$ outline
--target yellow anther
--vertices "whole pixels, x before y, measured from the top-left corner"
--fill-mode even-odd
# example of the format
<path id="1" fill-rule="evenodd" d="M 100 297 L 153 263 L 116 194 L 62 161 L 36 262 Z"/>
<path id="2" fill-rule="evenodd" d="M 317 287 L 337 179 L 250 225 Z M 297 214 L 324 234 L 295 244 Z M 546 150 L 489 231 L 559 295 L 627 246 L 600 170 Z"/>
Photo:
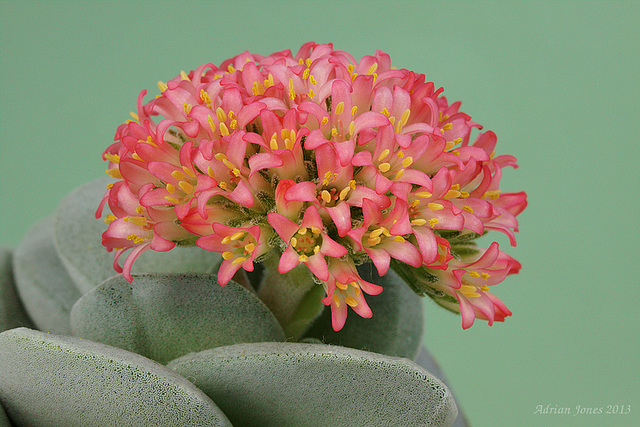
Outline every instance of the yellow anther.
<path id="1" fill-rule="evenodd" d="M 190 177 L 195 178 L 195 173 L 192 171 L 187 166 L 183 166 L 182 169 L 185 174 Z"/>
<path id="2" fill-rule="evenodd" d="M 241 264 L 245 261 L 246 261 L 246 258 L 244 257 L 238 257 L 232 261 L 232 265 L 236 265 Z"/>
<path id="3" fill-rule="evenodd" d="M 215 173 L 213 169 L 212 170 L 211 166 L 208 166 L 207 171 L 208 176 L 210 176 L 210 177 L 215 179 Z"/>
<path id="4" fill-rule="evenodd" d="M 357 110 L 358 110 L 357 106 L 353 106 L 351 110 L 351 115 L 355 115 L 357 114 Z"/>
<path id="5" fill-rule="evenodd" d="M 143 161 L 143 160 L 138 154 L 134 152 L 132 155 L 132 158 L 139 161 Z"/>
<path id="6" fill-rule="evenodd" d="M 123 178 L 118 168 L 112 168 L 105 171 L 107 175 L 108 175 L 113 178 L 117 179 L 121 179 Z"/>
<path id="7" fill-rule="evenodd" d="M 217 129 L 216 128 L 215 123 L 212 117 L 211 116 L 207 116 L 207 121 L 212 131 L 213 132 L 215 133 Z"/>
<path id="8" fill-rule="evenodd" d="M 485 292 L 488 292 L 489 291 L 489 287 L 486 285 L 484 285 L 480 287 L 481 290 Z"/>
<path id="9" fill-rule="evenodd" d="M 354 68 L 353 64 L 349 64 L 347 68 L 349 73 L 351 74 L 352 72 L 353 74 Z"/>
<path id="10" fill-rule="evenodd" d="M 216 115 L 218 119 L 219 122 L 224 122 L 227 118 L 227 116 L 223 109 L 221 107 L 217 107 L 216 111 Z"/>
<path id="11" fill-rule="evenodd" d="M 307 232 L 307 228 L 300 228 L 297 233 L 300 235 L 305 235 Z"/>
<path id="12" fill-rule="evenodd" d="M 331 197 L 330 193 L 326 190 L 323 190 L 321 193 L 321 197 L 325 203 L 329 203 L 331 201 Z"/>
<path id="13" fill-rule="evenodd" d="M 452 141 L 447 141 L 445 147 L 445 151 L 447 151 L 453 148 L 456 144 Z"/>
<path id="14" fill-rule="evenodd" d="M 265 80 L 265 88 L 267 88 L 273 86 L 274 86 L 274 79 L 272 74 L 270 73 L 269 72 L 267 80 Z"/>
<path id="15" fill-rule="evenodd" d="M 179 181 L 178 185 L 184 192 L 188 194 L 193 192 L 194 188 L 192 184 L 191 184 L 186 181 Z"/>
<path id="16" fill-rule="evenodd" d="M 401 150 L 399 150 L 396 154 L 398 158 L 402 158 L 401 159 L 405 157 L 403 156 L 405 156 L 403 151 Z"/>
<path id="17" fill-rule="evenodd" d="M 377 71 L 378 65 L 377 63 L 373 63 L 369 69 L 368 69 L 366 74 L 368 75 L 372 75 L 373 74 Z"/>
<path id="18" fill-rule="evenodd" d="M 329 118 L 327 117 L 323 117 L 323 120 L 322 118 L 321 123 L 326 125 L 329 121 Z"/>
<path id="19" fill-rule="evenodd" d="M 211 103 L 211 99 L 208 93 L 203 89 L 201 89 L 200 93 L 200 97 L 204 103 Z"/>
<path id="20" fill-rule="evenodd" d="M 419 218 L 411 221 L 411 224 L 417 226 L 421 226 L 425 224 L 426 224 L 427 221 L 425 219 Z"/>
<path id="21" fill-rule="evenodd" d="M 378 168 L 381 172 L 386 173 L 390 168 L 391 167 L 389 163 L 385 162 L 386 163 L 381 163 L 378 167 Z"/>
<path id="22" fill-rule="evenodd" d="M 382 161 L 382 160 L 388 156 L 390 151 L 389 149 L 385 149 L 378 157 L 378 162 Z"/>
<path id="23" fill-rule="evenodd" d="M 348 131 L 351 136 L 354 134 L 355 130 L 355 122 L 352 120 L 351 120 L 348 127 Z"/>
<path id="24" fill-rule="evenodd" d="M 310 89 L 308 93 L 309 98 L 313 99 L 315 98 L 315 94 L 313 90 Z"/>
<path id="25" fill-rule="evenodd" d="M 190 79 L 185 71 L 181 70 L 183 71 L 180 72 L 181 80 L 185 80 L 190 81 Z"/>
<path id="26" fill-rule="evenodd" d="M 131 111 L 130 113 L 129 113 L 132 118 L 136 121 L 139 121 L 139 116 L 135 113 Z"/>
<path id="27" fill-rule="evenodd" d="M 137 206 L 135 210 L 137 214 L 142 214 L 144 213 L 144 209 L 140 206 L 138 206 L 138 208 Z"/>
<path id="28" fill-rule="evenodd" d="M 175 193 L 176 188 L 175 187 L 175 186 L 171 184 L 167 184 L 166 186 L 166 190 L 171 194 Z"/>
<path id="29" fill-rule="evenodd" d="M 165 196 L 164 199 L 173 204 L 180 204 L 180 200 L 179 200 L 176 198 L 169 196 Z"/>
<path id="30" fill-rule="evenodd" d="M 307 258 L 309 257 L 303 254 L 300 255 L 298 260 L 303 263 L 307 262 L 309 258 Z"/>
<path id="31" fill-rule="evenodd" d="M 478 272 L 474 270 L 470 270 L 469 273 L 469 275 L 473 278 L 480 278 L 480 273 L 478 273 Z"/>
<path id="32" fill-rule="evenodd" d="M 460 190 L 460 185 L 458 184 L 453 184 L 452 186 L 451 184 L 451 189 L 456 190 Z"/>
<path id="33" fill-rule="evenodd" d="M 469 297 L 480 297 L 480 293 L 477 293 L 477 289 L 475 286 L 467 285 L 461 285 L 460 291 L 464 296 Z"/>
<path id="34" fill-rule="evenodd" d="M 337 287 L 343 291 L 348 289 L 348 285 L 340 282 L 336 281 L 336 287 Z"/>
<path id="35" fill-rule="evenodd" d="M 309 228 L 314 235 L 314 237 L 316 237 L 321 233 L 321 229 L 317 227 L 313 226 Z"/>
<path id="36" fill-rule="evenodd" d="M 314 76 L 312 75 L 309 76 L 309 81 L 312 85 L 316 85 L 317 83 L 317 82 Z"/>
<path id="37" fill-rule="evenodd" d="M 428 207 L 429 210 L 435 211 L 439 210 L 444 209 L 444 206 L 442 204 L 436 203 L 428 203 L 427 207 Z"/>
<path id="38" fill-rule="evenodd" d="M 403 126 L 401 121 L 398 121 L 395 126 L 395 133 L 400 134 L 402 132 L 402 128 Z"/>
<path id="39" fill-rule="evenodd" d="M 351 74 L 351 80 L 354 81 L 355 79 L 358 75 L 358 74 L 354 72 L 354 73 Z"/>
<path id="40" fill-rule="evenodd" d="M 452 198 L 456 198 L 460 196 L 461 195 L 460 191 L 452 189 L 445 194 L 444 198 L 447 199 Z"/>
<path id="41" fill-rule="evenodd" d="M 309 68 L 306 68 L 303 73 L 303 74 L 302 78 L 306 80 L 307 79 L 308 79 L 310 72 Z"/>
<path id="42" fill-rule="evenodd" d="M 409 167 L 413 163 L 413 159 L 410 155 L 409 157 L 404 158 L 402 162 L 402 166 L 405 168 Z"/>
<path id="43" fill-rule="evenodd" d="M 349 186 L 348 186 L 341 190 L 341 191 L 339 194 L 339 198 L 340 200 L 344 200 L 348 194 L 351 189 Z"/>
<path id="44" fill-rule="evenodd" d="M 221 243 L 223 244 L 227 244 L 231 242 L 231 238 L 230 236 L 226 236 L 222 239 Z"/>
<path id="45" fill-rule="evenodd" d="M 396 174 L 394 178 L 395 180 L 399 180 L 404 175 L 405 169 L 400 169 Z"/>
<path id="46" fill-rule="evenodd" d="M 232 119 L 236 119 L 236 116 L 233 110 L 229 110 L 228 115 L 229 118 Z"/>
<path id="47" fill-rule="evenodd" d="M 491 277 L 491 275 L 490 274 L 485 272 L 481 274 L 481 278 L 484 280 L 489 280 L 487 279 Z"/>
<path id="48" fill-rule="evenodd" d="M 355 189 L 356 185 L 356 181 L 354 180 L 350 180 L 349 182 L 349 186 L 351 189 Z"/>
<path id="49" fill-rule="evenodd" d="M 453 124 L 451 123 L 445 123 L 447 124 L 443 125 L 443 129 L 447 131 L 452 129 L 453 128 Z"/>
<path id="50" fill-rule="evenodd" d="M 469 206 L 464 206 L 463 209 L 464 210 L 470 213 L 473 213 L 473 208 Z"/>
<path id="51" fill-rule="evenodd" d="M 346 304 L 352 307 L 356 307 L 358 306 L 358 302 L 352 297 L 351 296 L 347 296 L 344 300 Z"/>
<path id="52" fill-rule="evenodd" d="M 147 220 L 143 217 L 135 217 L 127 216 L 122 218 L 124 220 L 135 225 L 143 226 L 147 225 Z"/>
<path id="53" fill-rule="evenodd" d="M 415 193 L 416 196 L 422 198 L 428 198 L 432 197 L 432 193 L 425 191 L 421 192 Z"/>
<path id="54" fill-rule="evenodd" d="M 296 95 L 294 83 L 292 79 L 289 79 L 288 87 L 289 89 L 289 97 L 292 99 L 290 100 L 294 100 Z"/>
<path id="55" fill-rule="evenodd" d="M 192 106 L 188 103 L 183 103 L 183 107 L 185 114 L 189 114 L 192 108 Z"/>
<path id="56" fill-rule="evenodd" d="M 405 241 L 405 239 L 401 236 L 395 236 L 394 239 L 395 242 L 404 243 Z"/>
<path id="57" fill-rule="evenodd" d="M 276 150 L 279 149 L 276 136 L 274 132 L 274 136 L 271 138 L 270 143 L 270 147 L 272 150 Z"/>
<path id="58" fill-rule="evenodd" d="M 395 120 L 396 120 L 395 116 L 391 116 L 388 118 L 391 125 L 394 125 L 395 124 Z"/>
<path id="59" fill-rule="evenodd" d="M 114 183 L 110 183 L 106 185 L 106 189 L 111 189 L 114 185 Z"/>
<path id="60" fill-rule="evenodd" d="M 470 196 L 470 194 L 469 193 L 465 191 L 461 191 L 460 193 L 460 197 L 462 198 L 466 198 Z"/>
<path id="61" fill-rule="evenodd" d="M 104 223 L 108 224 L 116 220 L 118 218 L 114 215 L 110 214 L 108 214 L 104 220 Z"/>
<path id="62" fill-rule="evenodd" d="M 164 82 L 160 81 L 158 81 L 157 84 L 160 91 L 163 92 L 167 90 L 168 88 L 168 87 Z"/>
<path id="63" fill-rule="evenodd" d="M 336 136 L 338 133 L 338 131 L 336 127 L 332 127 L 331 131 L 331 135 L 334 136 Z"/>
<path id="64" fill-rule="evenodd" d="M 119 163 L 120 159 L 120 157 L 116 154 L 112 154 L 108 153 L 104 155 L 107 160 L 113 163 Z"/>
<path id="65" fill-rule="evenodd" d="M 338 308 L 339 308 L 341 304 L 340 300 L 335 294 L 331 296 L 333 297 L 332 298 L 333 302 L 337 309 Z"/>
<path id="66" fill-rule="evenodd" d="M 303 65 L 304 63 L 304 61 L 301 57 L 298 61 L 299 66 L 300 65 Z"/>
<path id="67" fill-rule="evenodd" d="M 457 150 L 453 150 L 452 152 L 451 150 L 451 154 L 453 154 L 459 156 L 460 154 L 461 153 Z"/>
<path id="68" fill-rule="evenodd" d="M 295 248 L 297 246 L 297 242 L 298 243 L 296 238 L 294 237 L 293 236 L 290 240 L 291 245 Z"/>
<path id="69" fill-rule="evenodd" d="M 234 169 L 235 167 L 235 165 L 226 158 L 224 158 L 223 160 L 222 158 L 222 163 L 227 167 L 230 169 Z"/>
<path id="70" fill-rule="evenodd" d="M 229 130 L 225 124 L 224 123 L 220 123 L 219 126 L 220 132 L 222 135 L 223 136 L 228 136 L 229 134 Z"/>
<path id="71" fill-rule="evenodd" d="M 485 193 L 482 198 L 487 197 L 493 200 L 498 199 L 500 195 L 500 190 L 492 190 L 485 192 Z"/>
<path id="72" fill-rule="evenodd" d="M 233 241 L 237 240 L 242 237 L 245 233 L 244 231 L 239 231 L 230 236 L 230 239 Z"/>
<path id="73" fill-rule="evenodd" d="M 308 67 L 310 67 L 312 63 L 312 60 L 309 58 L 308 57 L 305 61 L 305 65 Z"/>
<path id="74" fill-rule="evenodd" d="M 386 107 L 385 106 L 382 110 L 382 114 L 383 114 L 388 117 L 390 116 L 390 114 Z"/>
<path id="75" fill-rule="evenodd" d="M 227 69 L 228 71 L 228 73 L 233 73 L 235 70 L 235 68 L 230 64 Z"/>
<path id="76" fill-rule="evenodd" d="M 341 101 L 341 102 L 336 105 L 334 112 L 337 115 L 339 115 L 343 113 L 344 111 L 344 102 Z"/>
<path id="77" fill-rule="evenodd" d="M 432 218 L 429 220 L 429 224 L 432 228 L 439 222 L 437 218 Z"/>
<path id="78" fill-rule="evenodd" d="M 401 117 L 401 122 L 404 127 L 407 123 L 411 113 L 410 109 L 406 109 L 403 113 Z"/>
<path id="79" fill-rule="evenodd" d="M 224 182 L 220 182 L 218 185 L 221 189 L 225 190 L 227 189 L 227 185 L 226 182 L 222 181 Z"/>
<path id="80" fill-rule="evenodd" d="M 236 129 L 237 125 L 237 123 L 238 123 L 236 119 L 232 119 L 234 120 L 231 120 L 229 127 L 232 129 Z"/>
<path id="81" fill-rule="evenodd" d="M 318 245 L 316 245 L 313 250 L 314 254 L 317 254 L 319 252 L 320 248 L 320 246 Z"/>

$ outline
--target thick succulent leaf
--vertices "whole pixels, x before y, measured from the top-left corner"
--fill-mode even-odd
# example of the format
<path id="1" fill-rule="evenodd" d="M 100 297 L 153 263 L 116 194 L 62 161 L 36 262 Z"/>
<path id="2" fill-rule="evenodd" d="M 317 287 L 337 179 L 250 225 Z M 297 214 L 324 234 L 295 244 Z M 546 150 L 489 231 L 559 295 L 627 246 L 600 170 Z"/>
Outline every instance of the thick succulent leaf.
<path id="1" fill-rule="evenodd" d="M 0 336 L 0 400 L 12 422 L 18 425 L 61 426 L 104 426 L 108 425 L 129 426 L 152 425 L 199 426 L 232 425 L 214 402 L 187 380 L 164 366 L 131 352 L 78 338 L 52 335 L 23 328 L 3 332 Z"/>
<path id="2" fill-rule="evenodd" d="M 11 426 L 10 422 L 1 402 L 0 403 L 0 427 L 9 427 Z"/>
<path id="3" fill-rule="evenodd" d="M 285 341 L 284 332 L 271 312 L 254 293 L 232 281 L 224 287 L 220 286 L 214 274 L 136 274 L 131 284 L 119 276 L 110 278 L 85 295 L 75 304 L 71 313 L 71 322 L 74 335 L 125 349 L 164 363 L 191 352 L 239 343 L 269 341 Z"/>
<path id="4" fill-rule="evenodd" d="M 440 380 L 448 387 L 451 387 L 439 365 L 428 350 L 423 345 L 416 359 L 416 363 Z M 458 415 L 451 427 L 468 427 L 468 423 L 460 408 L 460 404 L 458 402 Z M 455 399 L 455 393 L 452 393 Z"/>
<path id="5" fill-rule="evenodd" d="M 70 275 L 82 293 L 86 293 L 99 283 L 116 274 L 113 268 L 113 252 L 109 253 L 102 245 L 101 235 L 107 227 L 103 220 L 95 219 L 95 213 L 100 201 L 106 190 L 106 185 L 113 180 L 105 178 L 92 181 L 76 189 L 62 200 L 56 212 L 54 238 L 60 256 Z M 220 254 L 204 250 L 196 246 L 181 246 L 166 252 L 145 251 L 134 263 L 133 272 L 180 273 L 211 273 L 218 267 L 221 261 Z"/>
<path id="6" fill-rule="evenodd" d="M 286 426 L 322 426 L 351 425 L 366 426 L 381 425 L 448 425 L 455 419 L 457 412 L 455 403 L 447 387 L 428 372 L 408 359 L 398 358 L 336 346 L 296 343 L 256 343 L 221 347 L 187 355 L 169 363 L 168 367 L 188 378 L 215 401 L 235 425 Z"/>
<path id="7" fill-rule="evenodd" d="M 4 247 L 0 247 L 0 332 L 20 326 L 29 327 L 33 326 L 25 311 L 16 289 L 13 277 L 12 256 L 13 258 L 12 250 Z"/>
<path id="8" fill-rule="evenodd" d="M 382 286 L 384 290 L 381 294 L 365 297 L 373 313 L 373 317 L 369 319 L 362 318 L 350 310 L 344 327 L 338 333 L 331 328 L 331 312 L 329 306 L 304 336 L 316 338 L 327 344 L 333 344 L 380 353 L 393 356 L 415 359 L 419 351 L 423 336 L 424 314 L 423 299 L 418 296 L 391 270 L 381 278 L 372 264 L 365 264 L 357 268 L 363 279 Z"/>
<path id="9" fill-rule="evenodd" d="M 81 295 L 66 271 L 57 254 L 53 240 L 53 217 L 48 217 L 35 224 L 27 233 L 16 249 L 13 258 L 14 278 L 17 289 L 23 304 L 32 322 L 38 329 L 49 332 L 64 334 L 69 334 L 71 330 L 69 316 L 72 306 Z"/>

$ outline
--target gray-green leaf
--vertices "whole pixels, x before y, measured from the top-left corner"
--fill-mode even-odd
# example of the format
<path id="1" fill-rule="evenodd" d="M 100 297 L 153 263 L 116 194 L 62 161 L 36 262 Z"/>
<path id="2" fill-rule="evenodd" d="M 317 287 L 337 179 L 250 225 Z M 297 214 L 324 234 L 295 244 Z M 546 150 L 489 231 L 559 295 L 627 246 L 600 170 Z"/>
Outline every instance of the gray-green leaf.
<path id="1" fill-rule="evenodd" d="M 101 236 L 107 227 L 103 220 L 95 219 L 95 213 L 100 201 L 106 190 L 106 185 L 113 180 L 106 178 L 92 181 L 76 189 L 61 201 L 55 216 L 55 242 L 61 259 L 81 293 L 86 293 L 99 283 L 116 274 L 113 268 L 113 252 L 107 252 L 102 243 Z M 167 252 L 157 252 L 149 250 L 140 255 L 134 264 L 132 271 L 141 273 L 145 272 L 164 273 L 211 273 L 218 267 L 221 261 L 220 254 L 204 250 L 196 246 L 177 247 Z"/>
<path id="2" fill-rule="evenodd" d="M 41 330 L 54 333 L 69 334 L 71 330 L 69 318 L 71 308 L 80 296 L 80 293 L 67 273 L 57 254 L 53 240 L 53 217 L 48 217 L 35 224 L 27 233 L 18 246 L 13 256 L 14 277 L 15 283 L 23 304 L 35 326 Z"/>
<path id="3" fill-rule="evenodd" d="M 254 293 L 232 281 L 222 288 L 218 283 L 214 274 L 143 274 L 133 276 L 133 282 L 129 283 L 120 276 L 110 278 L 82 297 L 74 306 L 71 313 L 71 322 L 74 335 L 125 349 L 164 363 L 188 353 L 237 343 L 285 340 L 284 332 L 273 315 Z"/>
<path id="4" fill-rule="evenodd" d="M 15 286 L 13 275 L 12 256 L 13 258 L 12 250 L 4 247 L 0 247 L 0 332 L 20 326 L 31 327 L 31 322 L 26 313 Z"/>
<path id="5" fill-rule="evenodd" d="M 17 425 L 62 426 L 135 426 L 146 425 L 169 426 L 230 426 L 229 421 L 212 400 L 187 380 L 164 366 L 138 355 L 116 348 L 77 338 L 51 335 L 37 331 L 21 328 L 0 333 L 0 398 L 10 419 Z"/>
<path id="6" fill-rule="evenodd" d="M 346 323 L 340 331 L 334 331 L 331 326 L 331 311 L 328 306 L 321 316 L 304 336 L 316 338 L 327 344 L 333 344 L 380 353 L 388 355 L 413 359 L 417 356 L 422 341 L 424 324 L 423 315 L 423 299 L 418 296 L 391 270 L 382 278 L 377 274 L 377 270 L 369 263 L 358 267 L 359 273 L 364 280 L 383 286 L 383 292 L 378 295 L 365 297 L 373 313 L 373 317 L 369 319 L 362 318 L 352 311 L 348 314 Z"/>
<path id="7" fill-rule="evenodd" d="M 456 417 L 457 410 L 454 400 L 445 385 L 412 361 L 336 346 L 295 343 L 256 343 L 222 347 L 184 356 L 167 365 L 189 379 L 215 401 L 235 425 L 286 426 L 330 426 L 343 425 L 366 426 L 383 426 L 398 425 L 407 426 L 450 425 Z"/>

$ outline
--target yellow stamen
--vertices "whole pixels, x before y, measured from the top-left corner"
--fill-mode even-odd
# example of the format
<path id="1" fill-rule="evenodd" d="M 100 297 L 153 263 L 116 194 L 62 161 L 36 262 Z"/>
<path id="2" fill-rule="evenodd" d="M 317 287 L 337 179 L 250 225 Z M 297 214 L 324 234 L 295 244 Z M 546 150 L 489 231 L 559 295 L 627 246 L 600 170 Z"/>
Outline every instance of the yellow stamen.
<path id="1" fill-rule="evenodd" d="M 207 116 L 207 120 L 210 127 L 213 133 L 214 132 L 215 134 L 216 130 L 216 127 L 212 117 L 211 116 Z"/>
<path id="2" fill-rule="evenodd" d="M 485 292 L 488 292 L 489 291 L 489 287 L 486 285 L 482 285 L 480 289 Z"/>
<path id="3" fill-rule="evenodd" d="M 104 223 L 108 224 L 116 220 L 117 218 L 117 217 L 111 214 L 108 214 L 104 220 Z"/>
<path id="4" fill-rule="evenodd" d="M 399 150 L 396 154 L 398 158 L 404 158 L 404 154 L 402 150 Z"/>
<path id="5" fill-rule="evenodd" d="M 323 117 L 322 121 L 321 122 L 321 123 L 326 125 L 328 123 L 329 119 L 328 117 Z"/>
<path id="6" fill-rule="evenodd" d="M 429 224 L 432 228 L 439 222 L 437 218 L 432 218 L 429 220 Z"/>
<path id="7" fill-rule="evenodd" d="M 299 257 L 299 262 L 300 262 L 304 263 L 308 261 L 309 257 L 303 254 L 302 253 Z"/>
<path id="8" fill-rule="evenodd" d="M 378 65 L 377 63 L 373 63 L 369 69 L 368 69 L 366 74 L 369 75 L 371 75 L 375 73 L 377 69 Z"/>
<path id="9" fill-rule="evenodd" d="M 183 107 L 185 114 L 189 114 L 192 108 L 192 106 L 188 103 L 183 103 Z"/>
<path id="10" fill-rule="evenodd" d="M 136 210 L 136 213 L 140 214 L 144 213 L 144 209 L 140 206 L 137 206 L 139 207 L 136 207 L 135 212 Z"/>
<path id="11" fill-rule="evenodd" d="M 447 131 L 452 129 L 453 128 L 453 124 L 451 123 L 446 123 L 443 127 L 444 130 L 448 130 Z"/>
<path id="12" fill-rule="evenodd" d="M 135 217 L 125 216 L 127 217 L 123 217 L 123 220 L 127 222 L 131 223 L 135 225 L 143 226 L 147 225 L 147 220 L 143 217 Z"/>
<path id="13" fill-rule="evenodd" d="M 310 67 L 312 63 L 312 60 L 309 58 L 308 57 L 305 61 L 305 65 L 308 67 Z"/>
<path id="14" fill-rule="evenodd" d="M 407 123 L 411 113 L 410 109 L 406 109 L 403 113 L 401 117 L 401 122 L 404 127 Z"/>
<path id="15" fill-rule="evenodd" d="M 166 190 L 171 194 L 175 193 L 176 188 L 175 187 L 175 186 L 171 184 L 167 184 L 166 186 Z"/>
<path id="16" fill-rule="evenodd" d="M 105 171 L 105 173 L 111 177 L 117 179 L 121 179 L 123 178 L 118 168 L 112 168 Z"/>
<path id="17" fill-rule="evenodd" d="M 321 231 L 320 228 L 312 226 L 313 227 L 310 227 L 311 232 L 314 234 L 314 237 L 318 237 L 316 236 L 319 235 Z"/>
<path id="18" fill-rule="evenodd" d="M 222 181 L 224 182 L 220 182 L 218 185 L 221 189 L 226 190 L 227 186 L 226 182 Z"/>
<path id="19" fill-rule="evenodd" d="M 227 136 L 229 135 L 229 131 L 227 127 L 224 123 L 220 123 L 219 126 L 220 132 L 222 135 L 223 136 Z"/>
<path id="20" fill-rule="evenodd" d="M 332 294 L 332 298 L 334 305 L 335 303 L 336 308 L 339 308 L 341 304 L 339 298 L 334 294 L 333 296 Z"/>
<path id="21" fill-rule="evenodd" d="M 293 236 L 290 240 L 292 247 L 296 248 L 298 241 L 297 243 L 297 239 L 294 237 Z"/>
<path id="22" fill-rule="evenodd" d="M 211 166 L 208 166 L 207 171 L 208 176 L 210 176 L 210 177 L 215 179 L 215 173 L 213 169 L 212 170 Z"/>
<path id="23" fill-rule="evenodd" d="M 289 97 L 292 99 L 290 100 L 294 100 L 296 95 L 294 83 L 292 79 L 289 79 L 288 87 L 289 89 Z"/>
<path id="24" fill-rule="evenodd" d="M 491 277 L 491 275 L 490 274 L 485 272 L 481 274 L 481 278 L 484 280 L 489 280 L 487 279 Z"/>
<path id="25" fill-rule="evenodd" d="M 378 168 L 381 172 L 386 173 L 390 168 L 390 164 L 385 162 L 379 165 Z"/>
<path id="26" fill-rule="evenodd" d="M 300 228 L 297 233 L 301 235 L 305 235 L 307 232 L 307 228 Z"/>
<path id="27" fill-rule="evenodd" d="M 442 204 L 436 203 L 428 203 L 427 207 L 428 207 L 429 210 L 435 211 L 439 210 L 444 209 L 444 206 Z"/>
<path id="28" fill-rule="evenodd" d="M 413 162 L 413 158 L 410 156 L 405 158 L 404 158 L 402 162 L 402 166 L 405 168 L 409 167 Z"/>
<path id="29" fill-rule="evenodd" d="M 480 273 L 476 272 L 478 271 L 472 270 L 470 272 L 469 270 L 469 275 L 473 278 L 480 278 Z"/>
<path id="30" fill-rule="evenodd" d="M 426 224 L 427 221 L 425 219 L 419 218 L 411 221 L 411 223 L 412 225 L 421 226 L 425 224 Z"/>
<path id="31" fill-rule="evenodd" d="M 314 254 L 317 254 L 319 252 L 320 248 L 320 246 L 318 245 L 316 245 L 313 250 Z"/>
<path id="32" fill-rule="evenodd" d="M 350 187 L 345 187 L 344 190 L 343 188 L 339 194 L 339 196 L 340 200 L 344 200 L 348 194 L 351 189 Z"/>
<path id="33" fill-rule="evenodd" d="M 230 239 L 233 241 L 237 240 L 245 234 L 245 232 L 243 231 L 239 231 L 231 235 Z"/>
<path id="34" fill-rule="evenodd" d="M 120 159 L 120 157 L 116 154 L 112 154 L 108 153 L 104 155 L 107 160 L 113 163 L 119 163 Z"/>
<path id="35" fill-rule="evenodd" d="M 176 198 L 169 196 L 165 196 L 164 199 L 173 204 L 180 204 L 180 200 L 179 200 Z"/>
<path id="36" fill-rule="evenodd" d="M 399 170 L 396 174 L 394 178 L 396 180 L 398 180 L 404 175 L 405 169 L 400 169 L 402 170 Z"/>
<path id="37" fill-rule="evenodd" d="M 349 125 L 348 127 L 348 131 L 351 136 L 354 134 L 355 130 L 355 122 L 352 120 Z"/>
<path id="38" fill-rule="evenodd" d="M 211 100 L 209 94 L 203 89 L 201 89 L 200 93 L 200 97 L 204 103 L 211 103 Z"/>
<path id="39" fill-rule="evenodd" d="M 378 158 L 378 162 L 382 161 L 382 160 L 388 156 L 390 151 L 389 149 L 385 149 L 379 156 Z"/>
<path id="40" fill-rule="evenodd" d="M 341 101 L 341 102 L 336 105 L 334 112 L 337 115 L 339 115 L 343 113 L 344 109 L 344 102 Z"/>
<path id="41" fill-rule="evenodd" d="M 160 81 L 158 81 L 157 84 L 160 91 L 163 92 L 167 90 L 168 88 L 168 87 L 164 82 Z"/>
<path id="42" fill-rule="evenodd" d="M 493 200 L 498 199 L 500 195 L 500 190 L 491 190 L 484 193 L 483 198 L 487 197 Z"/>
<path id="43" fill-rule="evenodd" d="M 395 236 L 394 239 L 396 242 L 403 243 L 405 242 L 405 239 L 401 236 Z"/>
<path id="44" fill-rule="evenodd" d="M 233 258 L 233 253 L 228 251 L 224 252 L 222 254 L 223 259 L 227 260 Z"/>
<path id="45" fill-rule="evenodd" d="M 314 76 L 312 75 L 309 76 L 309 81 L 312 85 L 316 85 L 317 83 L 317 82 Z"/>
<path id="46" fill-rule="evenodd" d="M 130 113 L 129 113 L 132 118 L 136 121 L 139 121 L 139 118 L 137 114 L 131 111 Z"/>
<path id="47" fill-rule="evenodd" d="M 463 209 L 464 210 L 470 213 L 473 213 L 473 211 L 472 207 L 468 206 L 464 206 Z"/>
<path id="48" fill-rule="evenodd" d="M 189 183 L 186 181 L 179 181 L 178 186 L 186 193 L 192 193 L 194 189 L 193 185 Z"/>
<path id="49" fill-rule="evenodd" d="M 358 303 L 353 297 L 347 296 L 344 301 L 345 301 L 346 304 L 352 307 L 357 307 L 358 305 Z"/>
<path id="50" fill-rule="evenodd" d="M 236 70 L 235 69 L 231 64 L 229 65 L 228 66 L 228 73 L 232 73 Z"/>
<path id="51" fill-rule="evenodd" d="M 190 169 L 186 166 L 183 166 L 182 168 L 184 173 L 189 176 L 193 178 L 195 178 L 195 173 Z"/>
<path id="52" fill-rule="evenodd" d="M 232 265 L 236 265 L 241 264 L 245 261 L 246 261 L 246 258 L 244 257 L 239 257 L 232 261 Z"/>
<path id="53" fill-rule="evenodd" d="M 325 203 L 329 203 L 331 201 L 331 197 L 330 193 L 326 190 L 323 190 L 321 193 L 321 197 Z"/>
<path id="54" fill-rule="evenodd" d="M 139 161 L 143 161 L 143 160 L 138 154 L 134 152 L 132 155 L 132 158 Z"/>
<path id="55" fill-rule="evenodd" d="M 339 289 L 343 290 L 343 291 L 348 289 L 348 285 L 343 283 L 339 282 L 336 281 L 336 285 Z"/>
<path id="56" fill-rule="evenodd" d="M 190 79 L 185 71 L 181 70 L 183 71 L 180 72 L 181 80 L 185 80 L 190 81 Z"/>
<path id="57" fill-rule="evenodd" d="M 308 79 L 310 73 L 310 69 L 308 68 L 306 68 L 303 73 L 302 77 L 304 80 Z"/>
<path id="58" fill-rule="evenodd" d="M 455 198 L 459 197 L 461 193 L 457 190 L 451 189 L 445 194 L 444 198 L 447 199 L 451 198 Z"/>
<path id="59" fill-rule="evenodd" d="M 351 110 L 351 115 L 355 115 L 357 114 L 357 110 L 358 110 L 357 106 L 353 106 Z"/>
<path id="60" fill-rule="evenodd" d="M 416 196 L 422 198 L 428 198 L 432 197 L 432 193 L 431 193 L 424 191 L 425 192 L 421 192 L 415 193 Z"/>

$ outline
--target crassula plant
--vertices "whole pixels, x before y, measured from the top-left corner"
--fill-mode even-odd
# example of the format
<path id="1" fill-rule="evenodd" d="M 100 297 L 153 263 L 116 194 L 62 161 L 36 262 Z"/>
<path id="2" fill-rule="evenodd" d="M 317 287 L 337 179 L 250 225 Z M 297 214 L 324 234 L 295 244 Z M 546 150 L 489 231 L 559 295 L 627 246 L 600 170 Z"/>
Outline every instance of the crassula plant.
<path id="1" fill-rule="evenodd" d="M 0 400 L 12 422 L 48 424 L 277 425 L 447 425 L 456 418 L 457 408 L 445 384 L 424 369 L 429 357 L 421 350 L 423 296 L 462 316 L 462 328 L 469 328 L 477 317 L 491 324 L 512 314 L 490 288 L 520 270 L 520 264 L 493 243 L 480 249 L 475 240 L 492 229 L 506 234 L 515 246 L 516 217 L 526 206 L 526 194 L 500 192 L 501 168 L 515 165 L 515 157 L 495 153 L 496 136 L 491 130 L 471 136 L 476 124 L 421 74 L 392 67 L 389 56 L 381 51 L 359 60 L 329 44 L 307 43 L 294 55 L 288 50 L 263 56 L 246 52 L 216 65 L 209 63 L 158 84 L 159 94 L 147 101 L 143 90 L 131 119 L 117 128 L 115 142 L 104 151 L 108 177 L 91 182 L 65 197 L 55 215 L 34 226 L 16 250 L 3 252 L 0 351 Z"/>

